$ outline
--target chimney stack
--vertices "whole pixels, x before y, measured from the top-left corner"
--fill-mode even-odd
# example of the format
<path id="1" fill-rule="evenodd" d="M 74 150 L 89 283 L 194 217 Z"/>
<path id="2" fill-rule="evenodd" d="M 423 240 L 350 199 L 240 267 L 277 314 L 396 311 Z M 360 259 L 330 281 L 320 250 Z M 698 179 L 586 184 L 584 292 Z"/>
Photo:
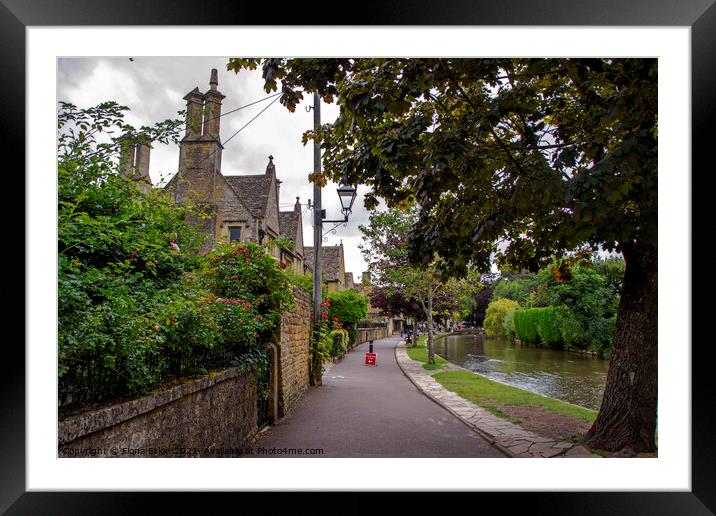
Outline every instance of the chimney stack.
<path id="1" fill-rule="evenodd" d="M 212 69 L 210 77 L 210 89 L 204 94 L 205 104 L 203 130 L 204 136 L 211 136 L 220 141 L 220 127 L 221 105 L 225 96 L 217 90 L 218 82 L 218 74 L 217 69 Z"/>
<path id="2" fill-rule="evenodd" d="M 151 145 L 149 143 L 145 144 L 134 144 L 126 142 L 121 145 L 120 152 L 120 175 L 125 178 L 135 181 L 139 184 L 151 185 L 149 170 Z"/>
<path id="3" fill-rule="evenodd" d="M 202 133 L 202 116 L 204 101 L 204 97 L 199 90 L 197 86 L 187 94 L 184 98 L 187 102 L 186 110 L 187 112 L 187 122 L 185 138 L 193 138 L 200 137 Z"/>

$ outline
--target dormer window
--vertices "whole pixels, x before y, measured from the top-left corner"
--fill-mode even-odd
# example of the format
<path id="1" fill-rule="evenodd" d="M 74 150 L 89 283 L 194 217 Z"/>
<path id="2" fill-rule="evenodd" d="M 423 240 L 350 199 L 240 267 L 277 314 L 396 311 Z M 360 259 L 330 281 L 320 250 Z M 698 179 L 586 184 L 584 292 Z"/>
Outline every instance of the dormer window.
<path id="1" fill-rule="evenodd" d="M 229 241 L 231 242 L 236 241 L 240 241 L 241 237 L 241 227 L 230 227 L 229 230 Z"/>

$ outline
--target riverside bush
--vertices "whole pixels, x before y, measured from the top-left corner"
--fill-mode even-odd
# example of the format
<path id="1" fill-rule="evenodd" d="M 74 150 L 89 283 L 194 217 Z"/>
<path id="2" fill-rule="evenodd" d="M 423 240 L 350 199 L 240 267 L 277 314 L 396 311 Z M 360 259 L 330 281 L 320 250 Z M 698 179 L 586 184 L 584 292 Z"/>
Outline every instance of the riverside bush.
<path id="1" fill-rule="evenodd" d="M 605 278 L 592 268 L 583 266 L 573 266 L 569 280 L 559 282 L 548 267 L 538 273 L 546 287 L 540 290 L 540 304 L 560 307 L 558 314 L 560 330 L 565 347 L 569 349 L 590 350 L 602 355 L 610 349 L 612 341 L 619 295 L 615 290 L 607 285 Z"/>
<path id="2" fill-rule="evenodd" d="M 513 309 L 508 309 L 505 313 L 503 320 L 503 325 L 504 335 L 509 338 L 513 338 L 515 334 L 514 316 L 516 309 L 512 308 Z"/>
<path id="3" fill-rule="evenodd" d="M 497 299 L 489 304 L 485 314 L 484 327 L 485 333 L 489 336 L 505 336 L 506 326 L 505 322 L 506 318 L 511 316 L 520 306 L 517 302 L 509 299 Z"/>
<path id="4" fill-rule="evenodd" d="M 533 310 L 535 309 L 521 309 L 514 312 L 514 324 L 516 336 L 523 341 L 530 343 L 537 343 L 539 338 L 536 321 Z"/>
<path id="5" fill-rule="evenodd" d="M 559 308 L 553 307 L 543 307 L 541 308 L 535 308 L 519 310 L 515 312 L 514 320 L 516 334 L 518 338 L 531 343 L 540 343 L 552 347 L 560 347 L 563 342 L 563 338 L 560 326 L 561 321 Z"/>
<path id="6" fill-rule="evenodd" d="M 536 327 L 541 342 L 546 345 L 552 347 L 560 347 L 562 343 L 562 339 L 557 314 L 557 309 L 553 307 L 540 308 L 532 309 L 536 318 Z"/>

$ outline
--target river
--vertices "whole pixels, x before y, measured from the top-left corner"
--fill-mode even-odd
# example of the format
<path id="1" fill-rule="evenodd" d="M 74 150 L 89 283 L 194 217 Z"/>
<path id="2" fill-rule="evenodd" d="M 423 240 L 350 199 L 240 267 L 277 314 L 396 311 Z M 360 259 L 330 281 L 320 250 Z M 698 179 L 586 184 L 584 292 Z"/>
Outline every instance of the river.
<path id="1" fill-rule="evenodd" d="M 483 335 L 449 335 L 435 340 L 435 352 L 455 364 L 484 375 L 489 378 L 527 390 L 588 408 L 598 410 L 602 399 L 609 364 L 607 360 L 571 352 L 538 348 L 530 345 L 514 343 L 511 339 L 487 337 Z"/>

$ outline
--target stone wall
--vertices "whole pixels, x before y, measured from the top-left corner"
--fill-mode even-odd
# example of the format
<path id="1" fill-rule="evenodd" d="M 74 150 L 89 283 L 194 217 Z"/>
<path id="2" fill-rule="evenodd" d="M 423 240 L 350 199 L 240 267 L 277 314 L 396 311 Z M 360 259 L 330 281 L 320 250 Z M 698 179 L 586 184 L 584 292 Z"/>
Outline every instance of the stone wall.
<path id="1" fill-rule="evenodd" d="M 256 402 L 256 384 L 254 372 L 240 374 L 234 369 L 227 369 L 184 382 L 140 398 L 64 418 L 58 423 L 58 456 L 63 457 L 89 456 L 108 457 L 234 457 L 249 444 L 257 431 Z"/>
<path id="2" fill-rule="evenodd" d="M 356 345 L 366 342 L 370 340 L 377 340 L 381 339 L 386 338 L 392 334 L 392 333 L 388 327 L 378 327 L 374 328 L 357 328 L 357 334 Z"/>
<path id="3" fill-rule="evenodd" d="M 280 418 L 289 412 L 308 389 L 309 383 L 309 356 L 310 320 L 312 305 L 310 294 L 298 288 L 294 288 L 294 294 L 296 305 L 294 309 L 283 316 L 280 327 L 280 342 L 278 348 L 279 361 L 278 380 L 278 411 Z"/>

